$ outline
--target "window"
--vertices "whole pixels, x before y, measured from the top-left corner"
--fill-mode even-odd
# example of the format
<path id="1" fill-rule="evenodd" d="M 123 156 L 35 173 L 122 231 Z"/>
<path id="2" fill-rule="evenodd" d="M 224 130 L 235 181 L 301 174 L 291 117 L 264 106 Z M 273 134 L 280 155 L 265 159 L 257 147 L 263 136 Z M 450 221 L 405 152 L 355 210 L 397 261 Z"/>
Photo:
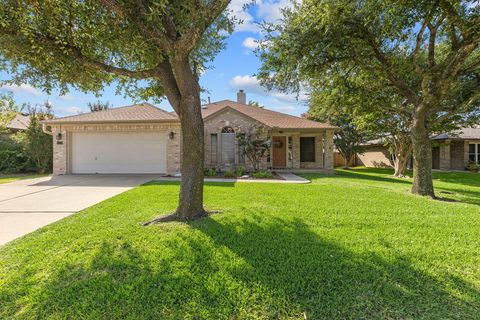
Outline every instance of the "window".
<path id="1" fill-rule="evenodd" d="M 234 129 L 232 127 L 226 126 L 228 127 L 224 127 L 221 132 L 222 133 L 235 133 Z"/>
<path id="2" fill-rule="evenodd" d="M 222 160 L 223 164 L 234 164 L 235 162 L 235 141 L 236 141 L 235 137 L 235 133 L 232 127 L 224 127 L 221 132 L 221 148 Z"/>
<path id="3" fill-rule="evenodd" d="M 315 162 L 315 138 L 313 137 L 300 137 L 300 161 L 303 162 Z"/>
<path id="4" fill-rule="evenodd" d="M 469 144 L 469 161 L 471 162 L 480 163 L 480 144 Z"/>
<path id="5" fill-rule="evenodd" d="M 213 163 L 217 163 L 217 151 L 218 147 L 217 142 L 217 134 L 211 134 L 210 137 L 210 162 Z"/>

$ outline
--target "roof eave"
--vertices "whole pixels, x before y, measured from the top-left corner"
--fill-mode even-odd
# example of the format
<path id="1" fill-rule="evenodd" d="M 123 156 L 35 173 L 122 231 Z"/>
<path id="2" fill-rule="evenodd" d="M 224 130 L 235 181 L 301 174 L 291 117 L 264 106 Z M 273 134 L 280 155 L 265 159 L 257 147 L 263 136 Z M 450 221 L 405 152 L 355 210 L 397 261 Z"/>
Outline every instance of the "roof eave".
<path id="1" fill-rule="evenodd" d="M 66 121 L 44 120 L 40 122 L 40 123 L 48 125 L 57 125 L 78 124 L 112 124 L 119 123 L 123 124 L 128 123 L 173 123 L 177 122 L 180 123 L 180 119 L 167 119 L 163 120 L 109 120 L 87 121 Z"/>

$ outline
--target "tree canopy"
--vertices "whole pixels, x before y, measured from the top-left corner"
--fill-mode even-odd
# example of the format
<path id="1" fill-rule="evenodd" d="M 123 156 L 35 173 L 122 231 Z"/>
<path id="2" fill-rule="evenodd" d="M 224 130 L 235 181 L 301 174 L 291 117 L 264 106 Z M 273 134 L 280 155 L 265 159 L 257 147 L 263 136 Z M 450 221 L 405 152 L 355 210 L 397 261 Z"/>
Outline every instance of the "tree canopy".
<path id="1" fill-rule="evenodd" d="M 378 85 L 391 89 L 406 102 L 394 107 L 400 112 L 409 111 L 412 119 L 410 124 L 414 148 L 414 183 L 411 191 L 418 194 L 434 196 L 431 175 L 431 147 L 428 137 L 435 125 L 475 117 L 480 112 L 480 76 L 480 7 L 476 1 L 378 0 L 359 1 L 339 0 L 306 0 L 284 11 L 284 21 L 278 25 L 266 25 L 267 35 L 260 47 L 260 55 L 263 65 L 259 73 L 260 81 L 269 88 L 297 92 L 304 86 L 324 89 L 331 86 L 335 79 L 361 77 L 368 80 L 359 83 L 368 86 L 371 78 Z"/>
<path id="2" fill-rule="evenodd" d="M 200 73 L 224 45 L 223 41 L 233 27 L 233 20 L 224 12 L 230 0 L 89 0 L 85 1 L 67 0 L 40 1 L 36 0 L 0 0 L 0 68 L 13 75 L 15 84 L 27 83 L 48 91 L 58 89 L 63 94 L 71 87 L 84 91 L 100 92 L 107 84 L 116 83 L 118 91 L 136 98 L 146 99 L 151 98 L 158 100 L 165 96 L 179 117 L 181 123 L 182 145 L 182 179 L 179 206 L 176 213 L 179 218 L 188 219 L 206 214 L 203 208 L 203 174 L 204 160 L 203 121 L 201 115 L 200 89 L 198 78 Z"/>

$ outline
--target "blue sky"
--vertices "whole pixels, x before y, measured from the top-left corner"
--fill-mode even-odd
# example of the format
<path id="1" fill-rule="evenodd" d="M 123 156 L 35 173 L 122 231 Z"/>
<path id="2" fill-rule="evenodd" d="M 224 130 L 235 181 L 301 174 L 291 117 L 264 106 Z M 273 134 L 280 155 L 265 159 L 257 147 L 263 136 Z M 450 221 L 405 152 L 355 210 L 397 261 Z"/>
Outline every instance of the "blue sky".
<path id="1" fill-rule="evenodd" d="M 255 74 L 260 66 L 260 61 L 254 54 L 255 40 L 262 37 L 257 23 L 263 21 L 275 22 L 281 17 L 280 8 L 290 4 L 289 0 L 257 0 L 255 4 L 246 11 L 243 10 L 243 5 L 251 0 L 232 0 L 229 8 L 234 15 L 244 21 L 228 39 L 226 49 L 217 56 L 212 65 L 213 68 L 209 69 L 200 78 L 201 86 L 210 92 L 201 95 L 205 102 L 209 96 L 212 101 L 227 99 L 236 100 L 236 92 L 240 89 L 244 89 L 247 94 L 247 101 L 252 100 L 256 101 L 270 109 L 281 112 L 298 115 L 306 111 L 305 101 L 298 101 L 294 95 L 288 95 L 278 92 L 266 92 L 258 83 Z M 15 100 L 20 103 L 41 103 L 48 99 L 53 104 L 55 116 L 65 116 L 84 112 L 88 112 L 87 103 L 98 100 L 92 92 L 87 94 L 77 91 L 71 91 L 67 96 L 59 96 L 58 91 L 48 95 L 39 88 L 34 88 L 27 84 L 19 86 L 3 86 L 0 91 L 9 91 L 13 92 Z M 131 99 L 115 94 L 115 86 L 105 88 L 99 100 L 108 101 L 115 107 L 125 106 L 134 103 Z M 159 106 L 167 110 L 173 110 L 165 99 Z M 8 74 L 0 71 L 0 80 L 7 80 L 12 77 Z"/>

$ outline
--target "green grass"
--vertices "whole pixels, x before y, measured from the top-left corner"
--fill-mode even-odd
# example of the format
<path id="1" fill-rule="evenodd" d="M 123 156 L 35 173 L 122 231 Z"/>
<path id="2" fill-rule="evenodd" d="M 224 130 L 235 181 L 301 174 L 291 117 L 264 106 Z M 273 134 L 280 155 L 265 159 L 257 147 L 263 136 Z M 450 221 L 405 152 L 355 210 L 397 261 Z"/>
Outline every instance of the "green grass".
<path id="1" fill-rule="evenodd" d="M 177 204 L 178 183 L 150 183 L 127 192 L 8 244 L 0 249 L 0 319 L 7 319 L 260 319 L 304 319 L 304 313 L 311 319 L 480 319 L 480 175 L 468 173 L 435 173 L 438 195 L 458 202 L 437 201 L 409 194 L 409 180 L 390 178 L 391 172 L 384 170 L 357 169 L 348 171 L 339 170 L 336 176 L 308 174 L 313 183 L 307 185 L 207 183 L 205 190 L 205 201 L 208 209 L 221 209 L 224 213 L 189 223 L 172 223 L 142 227 L 141 223 L 159 215 L 172 212 Z"/>
<path id="2" fill-rule="evenodd" d="M 47 175 L 35 174 L 0 174 L 0 184 L 6 183 L 18 180 L 25 179 L 29 179 L 41 177 L 45 176 Z"/>

